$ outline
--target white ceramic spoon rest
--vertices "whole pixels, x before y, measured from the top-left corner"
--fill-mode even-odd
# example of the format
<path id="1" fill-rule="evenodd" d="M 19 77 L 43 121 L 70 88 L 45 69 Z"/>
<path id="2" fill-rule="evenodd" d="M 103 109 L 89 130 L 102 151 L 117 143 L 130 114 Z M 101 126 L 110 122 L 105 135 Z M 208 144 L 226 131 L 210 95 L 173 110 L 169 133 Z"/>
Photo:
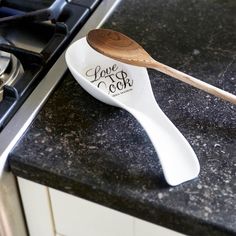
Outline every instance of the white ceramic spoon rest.
<path id="1" fill-rule="evenodd" d="M 146 131 L 150 138 L 158 154 L 165 178 L 168 184 L 174 186 L 197 177 L 200 170 L 200 166 L 197 158 L 193 150 L 188 142 L 162 111 L 157 104 L 154 97 L 148 75 L 147 70 L 143 68 L 125 64 L 109 58 L 97 52 L 88 45 L 86 38 L 82 38 L 71 45 L 66 52 L 66 62 L 72 74 L 81 86 L 89 93 L 97 99 L 105 103 L 123 108 L 132 114 L 140 123 Z"/>

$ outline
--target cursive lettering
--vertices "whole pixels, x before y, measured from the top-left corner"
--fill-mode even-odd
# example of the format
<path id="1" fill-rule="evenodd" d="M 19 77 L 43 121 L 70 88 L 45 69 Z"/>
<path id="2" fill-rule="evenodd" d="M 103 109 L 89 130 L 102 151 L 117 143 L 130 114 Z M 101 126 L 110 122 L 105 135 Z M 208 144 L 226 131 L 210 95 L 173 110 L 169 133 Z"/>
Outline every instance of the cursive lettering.
<path id="1" fill-rule="evenodd" d="M 103 68 L 99 65 L 98 65 L 93 68 L 88 69 L 85 74 L 86 76 L 90 81 L 92 83 L 96 84 L 97 87 L 105 91 L 109 94 L 112 94 L 112 96 L 116 96 L 132 90 L 133 85 L 133 81 L 123 69 L 119 68 L 117 64 L 112 64 L 114 65 Z"/>
<path id="2" fill-rule="evenodd" d="M 91 82 L 95 82 L 98 81 L 103 78 L 110 78 L 111 82 L 114 82 L 114 78 L 115 74 L 114 73 L 118 70 L 118 66 L 115 64 L 111 66 L 104 69 L 102 69 L 99 65 L 94 68 L 90 69 L 86 72 L 86 76 L 90 78 L 92 78 Z"/>

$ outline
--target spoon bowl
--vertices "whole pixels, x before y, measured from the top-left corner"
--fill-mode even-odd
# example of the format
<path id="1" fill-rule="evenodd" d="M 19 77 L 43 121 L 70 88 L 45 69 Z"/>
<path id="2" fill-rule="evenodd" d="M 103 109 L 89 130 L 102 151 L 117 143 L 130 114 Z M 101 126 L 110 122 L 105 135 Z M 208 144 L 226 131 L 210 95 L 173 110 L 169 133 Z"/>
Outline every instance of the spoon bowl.
<path id="1" fill-rule="evenodd" d="M 152 90 L 147 70 L 143 68 L 122 63 L 102 55 L 90 47 L 85 38 L 75 41 L 67 50 L 66 55 L 66 62 L 72 74 L 80 85 L 88 92 L 97 99 L 107 104 L 120 107 L 131 113 L 140 123 L 146 131 L 159 157 L 165 178 L 168 184 L 174 186 L 197 177 L 200 170 L 199 162 L 193 150 L 187 141 L 183 136 L 162 111 L 156 103 Z"/>

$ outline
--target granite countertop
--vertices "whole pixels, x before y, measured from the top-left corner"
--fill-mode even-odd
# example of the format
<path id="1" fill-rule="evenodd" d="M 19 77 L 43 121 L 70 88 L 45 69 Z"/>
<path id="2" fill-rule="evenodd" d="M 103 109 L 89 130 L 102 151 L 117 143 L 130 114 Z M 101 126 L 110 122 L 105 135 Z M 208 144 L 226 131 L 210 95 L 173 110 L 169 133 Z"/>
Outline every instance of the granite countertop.
<path id="1" fill-rule="evenodd" d="M 68 71 L 28 130 L 12 151 L 9 159 L 12 170 L 15 175 L 64 191 L 140 218 L 190 235 L 236 235 L 236 106 L 200 91 L 153 70 L 148 70 L 157 102 L 166 114 L 184 135 L 197 154 L 201 167 L 199 178 L 171 188 L 165 182 L 157 155 L 148 137 L 138 122 L 124 110 L 106 105 L 94 99 L 80 87 Z M 104 27 L 120 31 L 135 39 L 158 60 L 230 92 L 236 94 L 236 20 L 235 16 L 236 4 L 235 0 L 156 0 L 125 0 L 119 5 Z"/>

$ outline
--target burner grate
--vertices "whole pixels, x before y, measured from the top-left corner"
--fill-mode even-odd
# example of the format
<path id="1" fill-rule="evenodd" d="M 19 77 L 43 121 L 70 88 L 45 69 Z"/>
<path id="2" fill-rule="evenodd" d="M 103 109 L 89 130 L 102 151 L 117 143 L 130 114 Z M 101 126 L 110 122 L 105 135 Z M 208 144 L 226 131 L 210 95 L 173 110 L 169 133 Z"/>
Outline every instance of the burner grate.
<path id="1" fill-rule="evenodd" d="M 30 22 L 40 22 L 47 21 L 52 20 L 50 21 L 56 22 L 58 19 L 66 4 L 66 0 L 56 0 L 50 7 L 42 9 L 26 12 L 15 10 L 15 12 L 11 12 L 12 15 L 7 16 L 2 18 L 0 18 L 0 25 L 3 26 L 8 26 L 12 24 L 20 24 Z M 9 12 L 9 8 L 3 8 L 1 13 L 4 13 L 4 10 L 8 12 Z"/>
<path id="2" fill-rule="evenodd" d="M 2 130 L 25 100 L 44 77 L 59 56 L 73 38 L 77 31 L 87 19 L 91 13 L 90 8 L 75 4 L 71 4 L 65 0 L 56 0 L 49 8 L 42 7 L 42 9 L 29 12 L 25 12 L 20 8 L 13 9 L 11 5 L 7 4 L 8 1 L 1 1 L 0 16 L 7 16 L 0 19 L 0 35 L 7 40 L 0 42 L 0 55 L 5 59 L 5 63 L 0 64 L 0 130 Z M 19 68 L 14 75 L 14 80 L 10 79 L 7 83 L 4 79 L 6 79 L 5 72 L 15 67 Z M 11 0 L 12 3 L 18 1 Z"/>
<path id="3" fill-rule="evenodd" d="M 68 35 L 68 31 L 66 25 L 63 23 L 56 23 L 54 35 L 52 37 L 45 48 L 40 53 L 17 47 L 8 43 L 4 44 L 0 44 L 0 51 L 9 55 L 12 55 L 12 67 L 15 67 L 17 69 L 14 73 L 14 81 L 11 77 L 8 82 L 5 83 L 3 82 L 0 88 L 0 130 L 4 127 L 11 117 L 15 112 L 22 104 L 27 96 L 31 93 L 32 89 L 38 84 L 45 73 L 46 73 L 47 69 L 51 67 L 56 58 L 57 48 L 61 46 L 65 40 Z M 1 76 L 6 76 L 5 74 Z"/>

